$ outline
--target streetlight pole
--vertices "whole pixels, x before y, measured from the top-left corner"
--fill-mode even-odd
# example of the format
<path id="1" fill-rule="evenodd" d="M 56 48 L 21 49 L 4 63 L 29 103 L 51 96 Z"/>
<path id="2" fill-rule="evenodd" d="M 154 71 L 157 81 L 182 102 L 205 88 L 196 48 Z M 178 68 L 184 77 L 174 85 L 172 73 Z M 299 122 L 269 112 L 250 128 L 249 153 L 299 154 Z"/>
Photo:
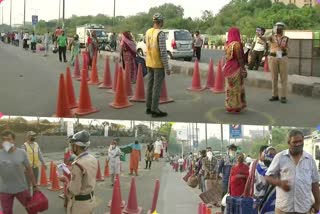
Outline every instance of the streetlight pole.
<path id="1" fill-rule="evenodd" d="M 3 9 L 3 5 L 2 7 L 2 14 L 1 12 L 2 16 L 2 26 L 3 24 L 3 16 L 4 18 Z"/>
<path id="2" fill-rule="evenodd" d="M 10 27 L 12 27 L 12 0 L 10 0 Z"/>
<path id="3" fill-rule="evenodd" d="M 65 0 L 62 0 L 63 2 L 62 16 L 62 21 L 64 27 L 65 17 Z"/>
<path id="4" fill-rule="evenodd" d="M 113 17 L 113 27 L 115 24 L 115 16 L 116 4 L 116 0 L 114 0 L 114 4 Z"/>
<path id="5" fill-rule="evenodd" d="M 59 14 L 58 21 L 58 25 L 60 25 L 61 11 L 61 0 L 59 0 Z"/>
<path id="6" fill-rule="evenodd" d="M 24 14 L 23 24 L 25 27 L 26 19 L 26 0 L 24 0 L 24 12 L 23 16 Z"/>

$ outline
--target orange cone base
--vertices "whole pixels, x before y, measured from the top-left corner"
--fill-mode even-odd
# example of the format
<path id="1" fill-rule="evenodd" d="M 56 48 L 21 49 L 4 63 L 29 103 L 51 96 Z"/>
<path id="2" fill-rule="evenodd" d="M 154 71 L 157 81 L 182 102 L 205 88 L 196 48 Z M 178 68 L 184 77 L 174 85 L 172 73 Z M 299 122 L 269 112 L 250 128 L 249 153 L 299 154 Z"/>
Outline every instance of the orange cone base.
<path id="1" fill-rule="evenodd" d="M 95 113 L 99 111 L 99 110 L 93 107 L 90 109 L 82 109 L 76 108 L 74 111 L 75 115 L 82 116 Z"/>
<path id="2" fill-rule="evenodd" d="M 146 102 L 146 99 L 144 98 L 139 99 L 139 98 L 132 97 L 130 100 L 130 101 L 135 102 Z"/>
<path id="3" fill-rule="evenodd" d="M 102 89 L 112 89 L 112 84 L 108 85 L 100 84 L 101 85 L 97 88 Z"/>
<path id="4" fill-rule="evenodd" d="M 81 81 L 81 77 L 76 79 L 77 81 Z M 88 83 L 90 80 L 90 78 L 87 78 Z"/>
<path id="5" fill-rule="evenodd" d="M 69 108 L 74 109 L 78 107 L 78 103 L 76 103 L 70 106 L 72 107 Z"/>
<path id="6" fill-rule="evenodd" d="M 125 105 L 120 106 L 116 105 L 113 101 L 113 103 L 111 103 L 108 105 L 116 109 L 118 109 L 127 108 L 133 106 L 133 104 L 129 102 Z"/>
<path id="7" fill-rule="evenodd" d="M 164 100 L 161 100 L 160 98 L 159 104 L 164 104 L 174 102 L 174 99 L 169 97 L 170 98 L 168 98 Z"/>
<path id="8" fill-rule="evenodd" d="M 205 89 L 207 88 L 193 88 L 191 87 L 186 90 L 192 91 L 199 92 L 206 90 Z"/>
<path id="9" fill-rule="evenodd" d="M 138 207 L 137 210 L 130 210 L 126 208 L 123 210 L 123 213 L 128 214 L 141 214 L 143 209 L 141 208 L 143 207 Z"/>
<path id="10" fill-rule="evenodd" d="M 121 206 L 122 210 L 126 205 L 126 203 L 123 199 Z M 111 208 L 112 200 L 110 200 L 108 204 L 108 207 Z"/>
<path id="11" fill-rule="evenodd" d="M 65 188 L 62 186 L 61 186 L 57 189 L 52 189 L 52 187 L 48 188 L 48 190 L 53 191 L 59 191 Z"/>
<path id="12" fill-rule="evenodd" d="M 99 85 L 103 82 L 94 82 L 88 81 L 88 85 Z"/>
<path id="13" fill-rule="evenodd" d="M 214 93 L 219 94 L 220 93 L 224 93 L 225 92 L 224 89 L 218 90 L 212 89 L 211 91 Z"/>
<path id="14" fill-rule="evenodd" d="M 38 184 L 38 186 L 42 187 L 46 187 L 52 184 L 51 183 L 48 179 L 47 184 L 48 185 L 44 185 Z"/>
<path id="15" fill-rule="evenodd" d="M 209 86 L 204 86 L 205 90 L 213 90 L 214 89 L 214 85 L 213 87 Z"/>

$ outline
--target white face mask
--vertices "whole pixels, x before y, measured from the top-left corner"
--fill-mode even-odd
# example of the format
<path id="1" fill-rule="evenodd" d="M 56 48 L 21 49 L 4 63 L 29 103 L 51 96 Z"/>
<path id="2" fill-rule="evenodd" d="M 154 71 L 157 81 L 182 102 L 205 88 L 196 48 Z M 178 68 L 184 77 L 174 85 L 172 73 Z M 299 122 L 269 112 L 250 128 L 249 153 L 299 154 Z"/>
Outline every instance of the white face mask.
<path id="1" fill-rule="evenodd" d="M 207 152 L 207 156 L 210 160 L 213 156 L 212 152 Z"/>
<path id="2" fill-rule="evenodd" d="M 7 141 L 5 141 L 4 143 L 3 141 L 2 147 L 3 145 L 3 149 L 7 152 L 9 152 L 9 151 L 14 145 L 11 143 Z"/>

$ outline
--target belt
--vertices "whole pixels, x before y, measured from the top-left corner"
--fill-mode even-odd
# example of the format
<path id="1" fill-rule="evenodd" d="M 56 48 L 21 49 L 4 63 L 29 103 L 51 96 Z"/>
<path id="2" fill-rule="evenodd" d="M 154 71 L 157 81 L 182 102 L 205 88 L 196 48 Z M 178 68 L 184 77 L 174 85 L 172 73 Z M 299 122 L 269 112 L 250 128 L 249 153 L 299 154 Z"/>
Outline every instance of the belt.
<path id="1" fill-rule="evenodd" d="M 278 55 L 275 53 L 271 53 L 268 55 L 275 57 Z M 282 53 L 282 56 L 287 56 L 287 53 Z"/>
<path id="2" fill-rule="evenodd" d="M 84 195 L 80 195 L 74 196 L 75 201 L 85 201 L 89 200 L 93 197 L 94 193 L 94 192 L 89 193 L 91 194 Z"/>

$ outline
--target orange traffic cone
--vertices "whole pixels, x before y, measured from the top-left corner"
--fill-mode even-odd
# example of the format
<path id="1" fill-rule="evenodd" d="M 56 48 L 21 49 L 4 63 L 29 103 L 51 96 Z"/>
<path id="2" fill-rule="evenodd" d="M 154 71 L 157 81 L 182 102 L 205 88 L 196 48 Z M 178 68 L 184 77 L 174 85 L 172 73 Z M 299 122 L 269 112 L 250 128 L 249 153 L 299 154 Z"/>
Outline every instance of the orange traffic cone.
<path id="1" fill-rule="evenodd" d="M 70 69 L 71 68 L 67 67 L 66 74 L 66 92 L 69 103 L 69 106 L 72 110 L 72 108 L 76 108 L 78 105 L 76 101 L 74 89 L 73 85 L 72 80 Z"/>
<path id="2" fill-rule="evenodd" d="M 113 190 L 112 199 L 111 203 L 109 207 L 110 207 L 110 212 L 106 213 L 107 214 L 123 214 L 121 204 L 121 198 L 120 189 L 118 187 L 118 178 L 117 180 L 116 178 L 115 183 Z"/>
<path id="3" fill-rule="evenodd" d="M 125 207 L 126 203 L 123 199 L 122 201 L 121 190 L 121 188 L 119 175 L 116 175 L 115 181 L 114 184 L 114 189 L 116 189 L 118 196 L 119 194 L 119 199 L 117 203 L 118 204 L 119 204 L 122 209 Z M 112 207 L 113 202 L 113 198 L 111 201 L 110 200 L 108 206 L 109 208 Z"/>
<path id="4" fill-rule="evenodd" d="M 137 77 L 136 88 L 135 95 L 129 100 L 132 101 L 140 102 L 144 102 L 146 101 L 145 96 L 144 80 L 143 77 L 142 65 L 140 63 L 138 66 L 138 72 Z"/>
<path id="5" fill-rule="evenodd" d="M 99 111 L 91 105 L 91 99 L 89 91 L 88 84 L 86 80 L 86 76 L 87 76 L 86 72 L 87 72 L 85 69 L 84 72 L 82 74 L 81 86 L 80 90 L 79 107 L 76 109 L 75 114 L 81 116 L 97 112 Z"/>
<path id="6" fill-rule="evenodd" d="M 88 69 L 88 56 L 86 51 L 85 50 L 82 54 L 82 59 L 83 57 L 82 62 L 82 67 L 81 71 L 82 73 L 85 72 L 85 70 L 87 74 L 86 77 L 87 75 L 87 79 L 89 82 Z M 82 74 L 76 79 L 79 81 L 81 81 L 82 78 Z"/>
<path id="7" fill-rule="evenodd" d="M 117 85 L 115 97 L 113 103 L 110 104 L 111 107 L 118 109 L 129 107 L 133 105 L 128 100 L 127 94 L 126 93 L 124 81 L 126 80 L 123 77 L 123 72 L 121 67 L 119 70 Z"/>
<path id="8" fill-rule="evenodd" d="M 131 185 L 129 193 L 128 201 L 127 205 L 124 210 L 123 212 L 127 214 L 141 214 L 142 212 L 142 207 L 138 207 L 137 197 L 136 192 L 135 177 L 132 177 L 131 180 Z"/>
<path id="9" fill-rule="evenodd" d="M 113 91 L 115 94 L 117 87 L 118 79 L 118 75 L 120 71 L 120 67 L 118 63 L 116 63 L 115 70 L 114 78 L 113 87 Z"/>
<path id="10" fill-rule="evenodd" d="M 268 60 L 268 56 L 265 56 L 264 69 L 265 72 L 269 72 Z"/>
<path id="11" fill-rule="evenodd" d="M 206 214 L 207 209 L 206 204 L 203 203 L 202 206 L 202 214 Z"/>
<path id="12" fill-rule="evenodd" d="M 156 209 L 158 199 L 160 188 L 160 182 L 161 181 L 157 180 L 156 181 L 154 192 L 154 195 L 152 200 L 152 204 L 151 208 L 148 212 L 148 214 L 152 214 Z"/>
<path id="13" fill-rule="evenodd" d="M 167 96 L 169 95 L 167 93 L 166 82 L 164 78 L 163 83 L 162 90 L 161 92 L 160 99 L 159 103 L 162 104 L 173 102 L 174 102 L 174 99 L 173 99 Z"/>
<path id="14" fill-rule="evenodd" d="M 60 186 L 59 182 L 57 169 L 56 165 L 53 165 L 53 177 L 52 186 L 49 188 L 47 189 L 53 191 L 58 191 L 64 188 L 62 187 L 64 186 Z"/>
<path id="15" fill-rule="evenodd" d="M 44 165 L 42 165 L 41 170 L 41 176 L 39 186 L 45 187 L 49 185 L 46 173 L 46 170 Z"/>
<path id="16" fill-rule="evenodd" d="M 50 166 L 50 171 L 49 178 L 49 182 L 52 183 L 53 179 L 53 169 L 54 171 L 53 166 L 54 165 L 53 161 L 51 161 Z"/>
<path id="17" fill-rule="evenodd" d="M 206 214 L 212 214 L 212 209 L 210 208 L 206 208 Z"/>
<path id="18" fill-rule="evenodd" d="M 64 75 L 60 73 L 59 89 L 58 93 L 58 97 L 56 113 L 54 116 L 55 117 L 64 118 L 73 117 L 73 115 L 70 109 L 65 87 Z"/>
<path id="19" fill-rule="evenodd" d="M 96 181 L 104 181 L 105 180 L 103 176 L 102 178 L 100 167 L 100 163 L 98 159 L 98 167 L 96 177 Z"/>
<path id="20" fill-rule="evenodd" d="M 110 70 L 109 58 L 107 57 L 106 56 L 105 63 L 104 78 L 104 79 L 103 83 L 98 87 L 101 89 L 111 89 L 112 87 L 112 82 Z"/>
<path id="21" fill-rule="evenodd" d="M 90 85 L 99 85 L 102 83 L 99 80 L 97 68 L 96 61 L 96 57 L 94 57 L 92 65 L 91 78 L 90 78 L 91 80 L 87 83 Z"/>
<path id="22" fill-rule="evenodd" d="M 211 57 L 209 64 L 209 66 L 207 78 L 207 83 L 205 88 L 208 89 L 213 89 L 214 87 L 214 64 L 212 59 Z"/>
<path id="23" fill-rule="evenodd" d="M 78 55 L 76 55 L 74 69 L 73 78 L 80 78 L 80 68 Z"/>
<path id="24" fill-rule="evenodd" d="M 222 68 L 221 63 L 223 62 L 219 61 L 218 66 L 217 75 L 216 73 L 214 88 L 211 90 L 215 93 L 224 93 L 224 76 L 222 72 Z"/>
<path id="25" fill-rule="evenodd" d="M 107 161 L 106 161 L 104 173 L 104 177 L 109 177 L 110 175 L 109 170 L 109 166 Z"/>
<path id="26" fill-rule="evenodd" d="M 132 97 L 133 94 L 131 82 L 131 78 L 129 77 L 131 77 L 130 70 L 131 72 L 131 67 L 129 63 L 126 63 L 125 70 L 125 83 L 126 93 L 128 97 Z"/>
<path id="27" fill-rule="evenodd" d="M 191 91 L 195 91 L 199 92 L 204 90 L 204 88 L 202 88 L 199 69 L 199 64 L 197 59 L 195 60 L 193 76 L 192 81 L 192 86 L 187 89 Z"/>

